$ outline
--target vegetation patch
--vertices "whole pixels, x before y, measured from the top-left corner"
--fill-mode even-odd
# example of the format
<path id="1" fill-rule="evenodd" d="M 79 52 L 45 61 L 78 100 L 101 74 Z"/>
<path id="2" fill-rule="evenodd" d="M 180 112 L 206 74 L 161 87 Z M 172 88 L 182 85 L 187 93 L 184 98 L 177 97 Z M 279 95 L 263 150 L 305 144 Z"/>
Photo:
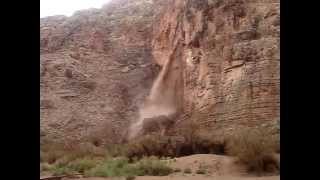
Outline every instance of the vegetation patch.
<path id="1" fill-rule="evenodd" d="M 186 168 L 186 170 L 185 168 L 183 172 L 187 174 L 191 174 L 192 172 L 190 168 Z"/>
<path id="2" fill-rule="evenodd" d="M 55 175 L 68 175 L 78 173 L 84 173 L 89 170 L 93 168 L 99 164 L 99 160 L 88 158 L 84 158 L 82 159 L 77 159 L 71 162 L 63 162 L 63 161 L 56 164 L 50 169 L 49 170 Z"/>
<path id="3" fill-rule="evenodd" d="M 68 142 L 47 142 L 40 145 L 40 162 L 51 164 L 55 164 L 58 163 L 62 164 L 66 164 L 77 159 L 82 159 L 86 157 L 104 157 L 105 155 L 105 150 L 101 151 L 102 147 L 99 152 L 98 149 L 92 145 L 88 143 Z"/>
<path id="4" fill-rule="evenodd" d="M 205 169 L 205 165 L 204 167 L 201 163 L 197 171 L 196 170 L 196 174 L 206 174 L 207 172 L 206 167 Z"/>
<path id="5" fill-rule="evenodd" d="M 251 128 L 243 128 L 240 130 L 238 130 L 232 135 L 228 138 L 227 153 L 237 157 L 239 162 L 247 166 L 247 170 L 251 172 L 255 172 L 260 174 L 264 172 L 273 172 L 278 170 L 279 166 L 277 160 L 274 155 L 275 151 L 276 143 L 276 138 L 272 137 L 272 135 L 266 130 L 262 128 L 253 129 Z"/>
<path id="6" fill-rule="evenodd" d="M 126 180 L 133 180 L 137 177 L 133 176 L 128 176 L 127 175 Z"/>
<path id="7" fill-rule="evenodd" d="M 86 176 L 109 177 L 122 176 L 132 176 L 136 174 L 136 169 L 130 166 L 127 158 L 121 158 L 123 157 L 119 158 L 111 159 L 106 159 L 102 164 L 96 167 L 85 173 Z"/>
<path id="8" fill-rule="evenodd" d="M 206 174 L 206 170 L 204 169 L 198 169 L 196 172 L 196 174 Z"/>
<path id="9" fill-rule="evenodd" d="M 138 137 L 126 144 L 115 144 L 111 143 L 107 146 L 98 143 L 98 139 L 93 139 L 95 143 L 89 143 L 90 146 L 80 145 L 76 143 L 46 143 L 41 145 L 40 154 L 40 159 L 41 163 L 40 168 L 41 171 L 50 171 L 57 175 L 78 173 L 82 173 L 88 176 L 113 177 L 121 176 L 126 178 L 146 175 L 157 176 L 164 176 L 176 172 L 181 172 L 181 169 L 171 169 L 167 164 L 177 160 L 169 158 L 197 154 L 224 154 L 225 152 L 232 156 L 236 156 L 239 162 L 245 164 L 248 171 L 260 173 L 265 172 L 279 172 L 279 163 L 274 155 L 275 152 L 280 151 L 280 141 L 278 136 L 262 128 L 243 128 L 234 132 L 234 133 L 226 138 L 200 128 L 197 124 L 192 122 L 181 127 L 177 136 L 164 136 L 158 133 L 154 133 Z M 201 166 L 194 172 L 197 174 L 206 174 L 207 170 Z M 191 168 L 187 168 L 182 171 L 187 174 L 192 173 Z M 101 151 L 95 151 L 98 147 Z"/>
<path id="10" fill-rule="evenodd" d="M 141 136 L 133 140 L 129 143 L 122 147 L 122 154 L 131 160 L 134 156 L 139 159 L 145 156 L 171 157 L 178 157 L 190 155 L 195 154 L 224 154 L 225 152 L 226 140 L 208 131 L 202 129 L 195 123 L 188 123 L 177 133 L 180 135 L 172 136 L 165 136 L 158 133 L 154 133 L 147 135 Z"/>
<path id="11" fill-rule="evenodd" d="M 142 175 L 162 176 L 165 176 L 170 174 L 174 171 L 167 165 L 167 163 L 163 161 L 161 161 L 156 157 L 144 157 L 146 158 L 142 158 L 136 165 L 137 168 L 142 171 Z"/>
<path id="12" fill-rule="evenodd" d="M 92 169 L 86 173 L 87 176 L 110 177 L 116 177 L 120 176 L 124 177 L 145 176 L 143 175 L 160 176 L 164 176 L 168 175 L 174 171 L 165 163 L 166 162 L 160 160 L 156 157 L 144 157 L 140 160 L 136 162 L 132 163 L 129 163 L 129 159 L 124 157 L 120 157 L 122 158 L 118 158 L 108 159 L 102 164 Z"/>

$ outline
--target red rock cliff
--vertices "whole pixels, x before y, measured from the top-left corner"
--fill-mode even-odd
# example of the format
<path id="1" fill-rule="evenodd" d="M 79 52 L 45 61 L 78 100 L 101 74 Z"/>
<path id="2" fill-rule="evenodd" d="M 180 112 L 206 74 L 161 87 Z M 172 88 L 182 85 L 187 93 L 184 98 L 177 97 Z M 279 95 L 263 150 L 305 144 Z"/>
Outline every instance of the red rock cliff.
<path id="1" fill-rule="evenodd" d="M 130 123 L 139 118 L 139 109 L 149 94 L 145 104 L 160 104 L 164 107 L 172 106 L 179 114 L 174 127 L 179 127 L 180 123 L 193 120 L 213 130 L 226 130 L 240 126 L 251 126 L 275 124 L 279 119 L 280 58 L 279 53 L 280 19 L 279 0 L 115 0 L 101 9 L 94 9 L 76 12 L 72 17 L 56 16 L 41 19 L 40 27 L 41 33 L 41 67 L 41 130 L 48 136 L 58 138 L 80 139 L 99 132 L 106 137 L 114 137 L 118 139 L 123 136 Z M 156 64 L 162 68 L 160 72 Z"/>
<path id="2" fill-rule="evenodd" d="M 167 5 L 158 17 L 160 20 L 154 29 L 152 46 L 154 58 L 157 63 L 163 66 L 170 62 L 172 64 L 168 76 L 177 80 L 176 84 L 181 91 L 177 98 L 182 100 L 182 115 L 179 119 L 180 122 L 193 120 L 208 128 L 215 130 L 226 130 L 241 126 L 275 125 L 279 119 L 279 112 L 280 100 L 279 95 L 280 71 L 280 5 L 278 0 L 168 0 Z M 173 62 L 167 61 L 172 58 Z"/>

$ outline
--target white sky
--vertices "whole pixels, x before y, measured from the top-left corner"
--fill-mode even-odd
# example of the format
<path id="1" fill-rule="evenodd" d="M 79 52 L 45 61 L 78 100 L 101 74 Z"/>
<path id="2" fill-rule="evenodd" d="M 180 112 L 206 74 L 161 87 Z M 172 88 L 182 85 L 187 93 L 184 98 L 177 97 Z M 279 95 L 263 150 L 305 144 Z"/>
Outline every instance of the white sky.
<path id="1" fill-rule="evenodd" d="M 109 2 L 111 0 L 40 0 L 40 18 L 48 16 L 57 15 L 64 15 L 68 16 L 72 15 L 75 11 L 84 9 L 95 8 L 100 8 L 105 4 Z"/>

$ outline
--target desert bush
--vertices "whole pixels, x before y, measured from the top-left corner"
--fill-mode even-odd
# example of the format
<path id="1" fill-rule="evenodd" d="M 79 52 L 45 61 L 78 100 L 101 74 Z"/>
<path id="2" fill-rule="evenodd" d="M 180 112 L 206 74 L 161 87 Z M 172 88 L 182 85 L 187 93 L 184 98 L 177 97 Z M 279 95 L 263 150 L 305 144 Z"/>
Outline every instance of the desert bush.
<path id="1" fill-rule="evenodd" d="M 45 143 L 41 144 L 40 149 L 40 158 L 41 162 L 46 162 L 50 164 L 51 164 L 55 163 L 58 159 L 62 158 L 65 154 L 65 150 L 63 145 L 64 144 L 55 142 L 48 141 Z"/>
<path id="2" fill-rule="evenodd" d="M 60 150 L 56 150 L 54 151 L 42 152 L 40 156 L 40 158 L 42 162 L 46 162 L 50 164 L 52 164 L 56 162 L 56 161 L 64 156 L 64 152 Z"/>
<path id="3" fill-rule="evenodd" d="M 109 157 L 118 157 L 125 156 L 127 152 L 127 147 L 128 149 L 127 145 L 123 144 L 111 144 L 107 146 L 106 147 L 106 155 Z"/>
<path id="4" fill-rule="evenodd" d="M 175 172 L 180 172 L 183 171 L 179 168 L 176 168 L 172 171 Z"/>
<path id="5" fill-rule="evenodd" d="M 168 147 L 170 146 L 169 139 L 170 138 L 166 136 L 162 136 L 159 134 L 153 134 L 151 135 L 147 135 L 136 139 L 130 143 L 126 145 L 126 156 L 130 158 L 136 157 L 139 159 L 143 157 L 144 156 L 160 156 L 158 157 L 167 156 L 173 156 L 173 153 L 170 154 L 169 151 L 172 151 L 172 147 Z"/>
<path id="6" fill-rule="evenodd" d="M 214 134 L 204 129 L 199 131 L 195 134 L 195 139 L 192 143 L 193 150 L 193 154 L 201 153 L 204 154 L 224 154 L 225 152 L 226 141 L 225 140 L 223 137 L 216 134 Z"/>
<path id="7" fill-rule="evenodd" d="M 186 168 L 186 170 L 185 168 L 183 172 L 187 174 L 191 174 L 192 172 L 190 168 Z"/>
<path id="8" fill-rule="evenodd" d="M 60 164 L 66 164 L 74 160 L 83 158 L 88 157 L 103 157 L 105 154 L 105 150 L 97 151 L 97 148 L 92 145 L 88 143 L 83 143 L 63 142 L 49 142 L 41 145 L 40 150 L 40 161 L 43 162 L 48 162 L 49 164 L 53 164 L 59 161 Z"/>
<path id="9" fill-rule="evenodd" d="M 198 169 L 196 172 L 196 174 L 206 174 L 206 170 L 204 169 Z"/>
<path id="10" fill-rule="evenodd" d="M 124 147 L 120 148 L 125 156 L 131 159 L 131 158 L 135 157 L 140 158 L 144 156 L 172 157 L 177 157 L 200 153 L 205 154 L 225 154 L 225 140 L 208 131 L 199 129 L 197 125 L 192 124 L 183 128 L 185 129 L 177 134 L 180 135 L 172 136 L 165 136 L 155 133 L 139 137 L 133 140 Z"/>
<path id="11" fill-rule="evenodd" d="M 96 147 L 102 147 L 106 145 L 115 144 L 115 138 L 109 138 L 111 137 L 115 137 L 119 136 L 117 135 L 115 130 L 110 123 L 111 122 L 104 122 L 106 123 L 102 124 L 100 128 L 92 131 L 89 133 L 85 139 L 85 141 L 86 141 L 90 143 Z"/>
<path id="12" fill-rule="evenodd" d="M 199 123 L 198 123 L 194 121 L 190 121 L 182 126 L 181 131 L 180 129 L 179 133 L 185 140 L 185 142 L 181 150 L 180 154 L 183 155 L 200 154 L 198 153 L 209 154 L 224 154 L 225 152 L 225 146 L 226 144 L 224 139 L 216 134 L 210 131 L 200 127 Z"/>
<path id="13" fill-rule="evenodd" d="M 52 167 L 53 166 L 47 163 L 40 163 L 40 171 L 49 171 Z"/>
<path id="14" fill-rule="evenodd" d="M 207 172 L 206 167 L 202 164 L 201 163 L 196 172 L 196 174 L 206 174 Z"/>
<path id="15" fill-rule="evenodd" d="M 127 175 L 126 180 L 133 180 L 137 177 L 133 176 L 128 176 Z"/>
<path id="16" fill-rule="evenodd" d="M 273 170 L 278 169 L 278 163 L 275 157 L 273 156 L 275 144 L 274 140 L 269 133 L 269 132 L 261 128 L 254 129 L 245 128 L 235 131 L 228 139 L 227 150 L 228 154 L 233 155 L 237 157 L 239 162 L 245 164 L 248 171 L 256 172 L 260 174 L 260 173 Z"/>
<path id="17" fill-rule="evenodd" d="M 126 146 L 123 155 L 129 158 L 130 160 L 134 157 L 140 158 L 144 156 L 156 156 L 161 157 L 165 156 L 170 157 L 177 157 L 189 155 L 194 154 L 225 154 L 225 140 L 212 132 L 200 127 L 199 123 L 195 121 L 189 121 L 183 123 L 175 134 L 171 136 L 167 135 L 160 134 L 159 132 L 153 132 L 153 130 L 148 131 L 157 125 L 151 124 L 156 120 L 167 122 L 167 119 L 173 120 L 174 116 L 169 118 L 161 117 L 152 118 L 146 120 L 148 121 L 145 125 L 144 129 L 146 129 L 149 134 L 143 135 L 136 138 L 130 141 Z"/>
<path id="18" fill-rule="evenodd" d="M 277 134 L 274 134 L 272 137 L 272 141 L 274 142 L 273 145 L 274 147 L 273 148 L 276 153 L 280 153 L 280 136 L 277 132 Z"/>

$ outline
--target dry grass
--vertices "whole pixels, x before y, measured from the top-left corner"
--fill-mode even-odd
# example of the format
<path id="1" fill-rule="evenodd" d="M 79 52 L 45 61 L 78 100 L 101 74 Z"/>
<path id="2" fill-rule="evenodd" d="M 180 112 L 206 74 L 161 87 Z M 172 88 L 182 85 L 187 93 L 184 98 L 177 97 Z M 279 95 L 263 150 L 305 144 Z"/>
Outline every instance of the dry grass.
<path id="1" fill-rule="evenodd" d="M 269 133 L 269 132 L 261 128 L 257 129 L 244 128 L 237 131 L 229 137 L 228 141 L 227 150 L 228 154 L 233 155 L 237 157 L 240 163 L 242 163 L 246 165 L 248 171 L 260 173 L 278 170 L 278 163 L 274 155 L 276 143 L 275 139 Z"/>

